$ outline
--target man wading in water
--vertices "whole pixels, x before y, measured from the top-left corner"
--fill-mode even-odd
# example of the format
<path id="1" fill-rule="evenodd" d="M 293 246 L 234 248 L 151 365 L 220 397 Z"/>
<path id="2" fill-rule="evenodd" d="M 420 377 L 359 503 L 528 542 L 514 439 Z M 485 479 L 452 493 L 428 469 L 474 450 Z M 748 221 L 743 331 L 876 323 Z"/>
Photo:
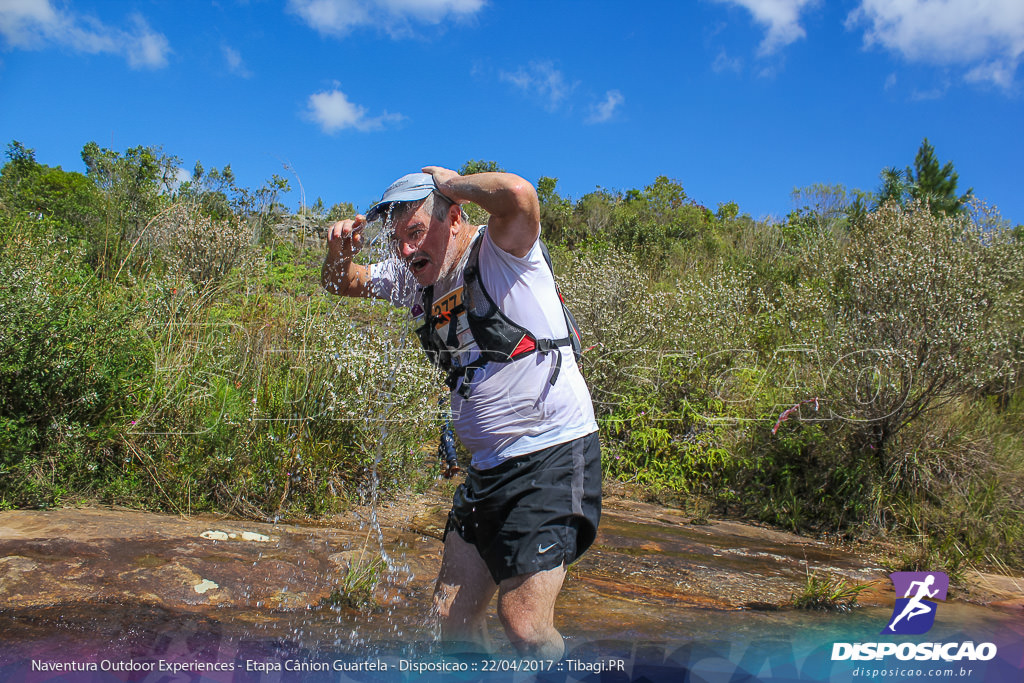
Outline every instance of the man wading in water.
<path id="1" fill-rule="evenodd" d="M 508 172 L 464 175 L 433 165 L 395 181 L 366 215 L 335 223 L 329 228 L 322 283 L 328 292 L 346 296 L 375 297 L 409 308 L 428 357 L 447 372 L 455 431 L 473 456 L 466 481 L 456 489 L 445 533 L 444 554 L 433 600 L 445 641 L 470 643 L 488 649 L 485 615 L 492 596 L 498 593 L 498 615 L 511 641 L 522 654 L 559 660 L 565 648 L 553 622 L 555 602 L 569 566 L 594 541 L 601 507 L 599 445 L 591 398 L 573 356 L 573 331 L 562 305 L 540 240 L 539 201 L 533 185 Z M 351 262 L 363 243 L 363 227 L 383 215 L 394 257 L 367 267 Z M 469 224 L 460 204 L 474 202 L 491 215 L 485 228 Z"/>

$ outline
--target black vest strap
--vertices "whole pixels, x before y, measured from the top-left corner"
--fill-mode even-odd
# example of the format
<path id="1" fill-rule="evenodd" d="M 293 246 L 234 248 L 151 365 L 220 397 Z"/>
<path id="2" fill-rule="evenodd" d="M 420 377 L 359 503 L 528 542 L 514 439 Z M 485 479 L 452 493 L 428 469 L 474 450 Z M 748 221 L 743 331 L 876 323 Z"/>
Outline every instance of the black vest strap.
<path id="1" fill-rule="evenodd" d="M 560 373 L 562 360 L 559 347 L 571 346 L 578 362 L 582 351 L 578 328 L 573 317 L 558 294 L 566 322 L 568 336 L 557 339 L 540 339 L 507 317 L 490 297 L 479 276 L 479 251 L 484 235 L 482 230 L 472 244 L 463 273 L 463 291 L 462 302 L 448 313 L 448 332 L 444 339 L 437 333 L 438 319 L 433 313 L 433 284 L 422 289 L 421 301 L 424 308 L 424 324 L 415 331 L 429 359 L 446 373 L 445 383 L 454 392 L 458 385 L 458 392 L 465 400 L 470 397 L 475 372 L 491 361 L 506 363 L 534 352 L 543 353 L 556 352 L 555 367 L 548 382 L 554 386 Z M 477 359 L 464 366 L 457 366 L 452 357 L 459 347 L 457 330 L 458 315 L 465 312 L 466 320 L 480 353 Z M 545 245 L 541 242 L 542 255 L 554 275 L 549 253 Z M 461 387 L 458 381 L 461 376 Z"/>

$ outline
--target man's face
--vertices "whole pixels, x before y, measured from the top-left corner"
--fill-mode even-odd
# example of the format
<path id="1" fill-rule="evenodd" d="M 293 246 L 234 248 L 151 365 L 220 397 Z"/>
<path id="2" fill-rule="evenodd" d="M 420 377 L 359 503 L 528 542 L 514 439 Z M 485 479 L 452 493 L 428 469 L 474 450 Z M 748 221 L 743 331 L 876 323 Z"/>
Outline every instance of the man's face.
<path id="1" fill-rule="evenodd" d="M 395 247 L 397 254 L 407 265 L 420 285 L 427 286 L 436 282 L 451 266 L 449 253 L 454 245 L 452 238 L 453 228 L 449 215 L 443 220 L 436 220 L 424 206 L 420 206 L 407 220 L 397 222 L 394 228 Z"/>

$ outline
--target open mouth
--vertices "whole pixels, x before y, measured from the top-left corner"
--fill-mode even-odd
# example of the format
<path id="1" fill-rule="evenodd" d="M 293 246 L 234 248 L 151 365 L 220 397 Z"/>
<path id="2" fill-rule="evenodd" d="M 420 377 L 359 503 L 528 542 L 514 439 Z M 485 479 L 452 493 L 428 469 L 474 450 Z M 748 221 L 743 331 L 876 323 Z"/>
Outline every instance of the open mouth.
<path id="1" fill-rule="evenodd" d="M 417 255 L 409 260 L 408 264 L 411 271 L 415 274 L 420 272 L 429 265 L 430 259 L 423 255 Z"/>

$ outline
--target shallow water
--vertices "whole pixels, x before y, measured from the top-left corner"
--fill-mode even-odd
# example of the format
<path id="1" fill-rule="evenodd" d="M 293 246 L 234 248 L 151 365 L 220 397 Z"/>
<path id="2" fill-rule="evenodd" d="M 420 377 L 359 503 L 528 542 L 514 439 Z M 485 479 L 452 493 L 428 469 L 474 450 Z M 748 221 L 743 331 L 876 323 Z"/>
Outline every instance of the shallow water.
<path id="1" fill-rule="evenodd" d="M 723 521 L 708 526 L 689 524 L 679 512 L 631 504 L 607 511 L 596 545 L 571 571 L 558 604 L 556 623 L 566 639 L 567 657 L 541 673 L 516 658 L 493 615 L 489 624 L 497 652 L 490 658 L 442 653 L 425 616 L 439 559 L 438 525 L 443 519 L 443 505 L 418 510 L 412 518 L 383 511 L 384 537 L 394 568 L 377 589 L 375 608 L 359 609 L 318 606 L 317 598 L 282 600 L 270 609 L 256 585 L 269 579 L 264 566 L 282 567 L 290 556 L 295 570 L 310 574 L 302 581 L 291 579 L 290 590 L 332 580 L 325 557 L 366 537 L 366 526 L 353 520 L 351 537 L 345 528 L 251 527 L 274 539 L 247 556 L 241 543 L 216 545 L 216 554 L 203 546 L 188 554 L 202 523 L 139 513 L 68 511 L 61 527 L 52 515 L 26 519 L 26 513 L 8 514 L 8 536 L 0 545 L 7 558 L 27 558 L 41 567 L 75 556 L 77 588 L 52 604 L 27 603 L 0 608 L 0 680 L 77 681 L 531 680 L 654 681 L 830 680 L 851 681 L 866 678 L 864 667 L 886 667 L 888 680 L 1024 681 L 1024 619 L 1021 612 L 950 601 L 938 605 L 935 626 L 925 635 L 894 638 L 879 635 L 891 616 L 891 592 L 874 591 L 868 605 L 842 614 L 777 609 L 800 584 L 808 568 L 820 568 L 860 581 L 887 581 L 873 561 L 823 543 L 767 529 Z M 168 585 L 161 605 L 110 590 L 116 566 L 159 576 L 168 555 L 193 568 L 197 577 L 248 565 L 247 593 L 221 581 L 236 599 L 217 603 L 196 600 L 172 602 Z M 831 661 L 835 642 L 993 642 L 998 656 L 986 662 Z M 107 536 L 124 537 L 143 524 L 148 535 L 104 546 Z M 15 585 L 0 575 L 0 598 Z M 77 533 L 78 544 L 52 537 Z M 467 671 L 427 670 L 463 666 Z M 40 546 L 42 536 L 55 545 Z M 139 595 L 154 595 L 150 586 Z"/>
<path id="2" fill-rule="evenodd" d="M 533 679 L 534 671 L 486 671 L 483 667 L 517 666 L 517 659 L 506 643 L 490 658 L 442 654 L 418 615 L 409 610 L 394 610 L 391 625 L 371 612 L 319 610 L 279 613 L 230 610 L 207 616 L 135 605 L 82 605 L 73 607 L 51 607 L 4 614 L 0 621 L 0 635 L 5 643 L 0 660 L 2 680 L 46 680 L 31 669 L 49 663 L 95 664 L 112 670 L 64 672 L 62 680 L 170 680 L 168 674 L 188 675 L 180 680 L 414 680 L 434 676 L 448 680 Z M 891 613 L 887 608 L 865 608 L 844 614 L 712 610 L 618 600 L 581 600 L 570 587 L 560 607 L 568 657 L 545 672 L 548 680 L 595 680 L 594 667 L 613 666 L 599 680 L 682 680 L 687 671 L 693 680 L 855 680 L 860 666 L 906 666 L 907 662 L 833 662 L 830 658 L 834 642 L 884 642 L 878 633 Z M 993 642 L 1000 656 L 989 662 L 909 662 L 917 671 L 972 671 L 971 681 L 1021 681 L 1024 633 L 1020 618 L 971 605 L 943 605 L 934 628 L 927 636 L 907 637 L 909 642 Z M 413 667 L 440 667 L 452 662 L 470 662 L 468 672 L 417 672 Z M 196 666 L 231 667 L 225 672 L 196 672 Z M 386 666 L 386 671 L 349 671 L 345 667 Z M 148 665 L 149 671 L 115 670 Z M 915 675 L 891 680 L 919 680 Z"/>

